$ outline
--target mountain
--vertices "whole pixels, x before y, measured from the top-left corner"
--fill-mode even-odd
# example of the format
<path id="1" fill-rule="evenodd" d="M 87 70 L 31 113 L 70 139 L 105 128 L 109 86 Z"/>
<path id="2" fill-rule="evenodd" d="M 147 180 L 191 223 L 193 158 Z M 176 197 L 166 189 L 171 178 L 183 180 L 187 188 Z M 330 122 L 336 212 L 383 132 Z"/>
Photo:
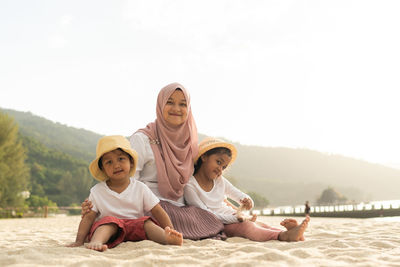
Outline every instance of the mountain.
<path id="1" fill-rule="evenodd" d="M 225 176 L 231 180 L 236 186 L 244 191 L 254 191 L 267 198 L 273 206 L 280 205 L 294 205 L 303 204 L 307 199 L 313 204 L 327 186 L 333 187 L 350 201 L 366 201 L 400 199 L 398 191 L 400 187 L 400 170 L 347 157 L 323 153 L 305 149 L 295 149 L 279 147 L 248 146 L 234 143 L 238 150 L 238 156 L 236 162 L 230 167 Z M 84 160 L 88 163 L 94 158 L 97 141 L 101 135 L 82 129 L 78 129 L 50 121 L 27 112 L 22 112 L 11 110 L 0 109 L 0 111 L 8 114 L 13 117 L 18 124 L 21 134 L 35 139 L 49 147 L 60 151 L 80 160 Z M 204 138 L 205 134 L 199 134 L 200 139 Z"/>
<path id="2" fill-rule="evenodd" d="M 307 200 L 314 202 L 327 187 L 331 186 L 344 195 L 350 201 L 358 202 L 363 201 L 400 199 L 400 194 L 398 188 L 400 188 L 400 170 L 388 167 L 338 155 L 327 154 L 305 149 L 278 148 L 250 146 L 235 144 L 238 150 L 238 157 L 228 173 L 236 179 L 239 187 L 265 195 L 270 200 L 271 204 L 290 205 L 303 203 Z"/>
<path id="3" fill-rule="evenodd" d="M 79 129 L 48 120 L 44 118 L 35 115 L 29 112 L 23 112 L 7 109 L 0 109 L 0 112 L 5 113 L 14 118 L 19 125 L 19 130 L 22 135 L 32 137 L 47 146 L 47 147 L 62 151 L 76 158 L 89 162 L 94 158 L 98 139 L 103 136 L 84 129 Z"/>

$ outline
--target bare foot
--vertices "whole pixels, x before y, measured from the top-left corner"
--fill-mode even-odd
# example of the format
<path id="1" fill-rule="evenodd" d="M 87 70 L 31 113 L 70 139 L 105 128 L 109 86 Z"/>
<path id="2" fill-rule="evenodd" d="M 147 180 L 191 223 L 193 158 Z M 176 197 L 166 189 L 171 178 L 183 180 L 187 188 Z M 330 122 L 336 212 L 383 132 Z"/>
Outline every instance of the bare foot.
<path id="1" fill-rule="evenodd" d="M 102 252 L 108 249 L 107 245 L 100 243 L 96 242 L 92 242 L 85 245 L 86 248 Z"/>
<path id="2" fill-rule="evenodd" d="M 295 219 L 289 218 L 291 219 L 285 219 L 279 224 L 281 225 L 287 229 L 288 230 L 289 230 L 297 226 L 298 224 L 298 223 Z"/>
<path id="3" fill-rule="evenodd" d="M 304 241 L 304 232 L 308 225 L 309 220 L 310 222 L 310 218 L 311 217 L 307 216 L 306 217 L 301 224 L 294 227 L 287 231 L 281 232 L 279 235 L 278 239 L 281 241 Z"/>
<path id="4" fill-rule="evenodd" d="M 170 245 L 177 245 L 181 246 L 183 242 L 183 238 L 182 234 L 171 228 L 167 226 L 165 229 L 165 235 L 166 243 Z"/>
<path id="5" fill-rule="evenodd" d="M 287 229 L 288 230 L 290 230 L 297 226 L 298 226 L 298 222 L 294 219 L 290 218 L 289 219 L 285 219 L 279 224 L 281 225 Z M 305 241 L 304 236 L 301 236 L 300 239 L 300 241 Z"/>

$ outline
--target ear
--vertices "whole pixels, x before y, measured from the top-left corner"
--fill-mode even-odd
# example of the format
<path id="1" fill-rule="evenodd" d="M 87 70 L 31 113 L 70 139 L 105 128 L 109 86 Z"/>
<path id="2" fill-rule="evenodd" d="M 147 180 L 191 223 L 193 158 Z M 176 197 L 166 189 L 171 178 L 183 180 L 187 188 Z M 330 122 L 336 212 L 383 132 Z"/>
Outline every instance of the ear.
<path id="1" fill-rule="evenodd" d="M 203 154 L 204 155 L 200 155 L 202 156 L 200 157 L 203 162 L 205 162 L 205 160 L 209 157 L 207 155 Z"/>

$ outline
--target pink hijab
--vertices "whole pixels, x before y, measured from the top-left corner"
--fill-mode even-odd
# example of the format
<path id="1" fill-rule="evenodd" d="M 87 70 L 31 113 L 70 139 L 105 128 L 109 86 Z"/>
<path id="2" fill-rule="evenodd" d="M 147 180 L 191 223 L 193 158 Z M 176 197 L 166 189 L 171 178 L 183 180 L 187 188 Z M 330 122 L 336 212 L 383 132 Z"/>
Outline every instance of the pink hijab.
<path id="1" fill-rule="evenodd" d="M 198 141 L 197 128 L 191 112 L 190 101 L 189 95 L 185 88 L 179 83 L 173 83 L 162 88 L 158 95 L 156 111 L 157 118 L 154 123 L 149 123 L 145 128 L 138 130 L 144 133 L 149 137 L 151 146 L 154 154 L 157 169 L 158 181 L 158 188 L 161 196 L 175 201 L 183 195 L 183 189 L 193 172 L 194 159 L 198 152 Z M 163 117 L 163 110 L 166 103 L 169 98 L 176 89 L 181 89 L 185 97 L 187 104 L 187 119 L 182 125 L 175 127 L 169 126 Z"/>

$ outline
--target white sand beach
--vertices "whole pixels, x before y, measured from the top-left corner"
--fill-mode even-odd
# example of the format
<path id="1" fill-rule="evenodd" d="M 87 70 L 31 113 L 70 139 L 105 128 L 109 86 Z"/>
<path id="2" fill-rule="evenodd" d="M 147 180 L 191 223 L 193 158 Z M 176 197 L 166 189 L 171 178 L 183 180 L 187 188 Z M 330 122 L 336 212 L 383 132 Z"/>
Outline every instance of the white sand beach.
<path id="1" fill-rule="evenodd" d="M 182 247 L 160 245 L 151 241 L 131 242 L 122 243 L 118 246 L 103 253 L 89 250 L 82 247 L 76 248 L 68 248 L 63 245 L 74 240 L 80 216 L 65 217 L 6 219 L 0 220 L 0 266 L 155 266 L 400 266 L 400 217 L 394 217 L 363 219 L 346 219 L 312 218 L 308 228 L 305 233 L 306 241 L 289 243 L 277 241 L 272 241 L 261 243 L 239 238 L 231 238 L 226 241 L 208 240 L 197 241 L 185 240 Z M 259 217 L 260 220 L 273 226 L 278 226 L 283 217 Z"/>

